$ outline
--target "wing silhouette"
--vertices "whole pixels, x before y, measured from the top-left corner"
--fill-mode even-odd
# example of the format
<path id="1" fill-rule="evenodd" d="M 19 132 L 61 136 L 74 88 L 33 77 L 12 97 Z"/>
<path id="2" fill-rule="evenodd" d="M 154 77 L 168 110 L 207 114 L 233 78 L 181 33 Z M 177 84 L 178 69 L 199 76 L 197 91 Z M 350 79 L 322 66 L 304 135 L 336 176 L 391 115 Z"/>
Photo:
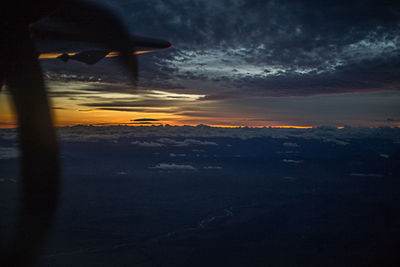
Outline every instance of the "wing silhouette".
<path id="1" fill-rule="evenodd" d="M 72 60 L 83 62 L 87 64 L 91 65 L 95 64 L 104 58 L 117 57 L 119 56 L 119 52 L 110 50 L 100 49 L 95 50 L 91 49 L 86 50 L 84 49 L 71 48 L 69 49 L 62 49 L 66 51 L 51 50 L 47 49 L 47 52 L 39 52 L 39 59 L 43 60 L 50 59 L 59 59 L 65 62 Z M 132 53 L 136 55 L 154 52 L 165 49 L 169 48 L 172 46 L 169 42 L 164 40 L 151 38 L 134 36 L 135 42 L 135 47 L 139 50 L 137 50 Z M 72 52 L 70 51 L 83 50 L 78 52 Z"/>
<path id="2" fill-rule="evenodd" d="M 96 64 L 96 63 L 109 54 L 109 51 L 103 50 L 89 50 L 87 51 L 82 52 L 72 55 L 68 55 L 70 54 L 65 53 L 57 57 L 65 62 L 67 62 L 69 59 L 83 62 L 90 65 Z"/>

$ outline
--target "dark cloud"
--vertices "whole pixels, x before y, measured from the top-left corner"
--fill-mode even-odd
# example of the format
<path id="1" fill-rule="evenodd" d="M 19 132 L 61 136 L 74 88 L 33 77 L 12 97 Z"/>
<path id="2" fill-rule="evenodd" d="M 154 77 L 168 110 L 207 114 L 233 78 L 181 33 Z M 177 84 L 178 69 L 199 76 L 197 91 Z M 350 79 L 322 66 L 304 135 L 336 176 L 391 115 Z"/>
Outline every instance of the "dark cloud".
<path id="1" fill-rule="evenodd" d="M 348 92 L 391 90 L 399 90 L 400 54 L 400 4 L 390 1 L 323 1 L 301 0 L 297 1 L 233 0 L 216 1 L 162 0 L 141 0 L 135 1 L 119 0 L 109 2 L 118 8 L 133 31 L 139 34 L 167 39 L 172 42 L 173 48 L 162 52 L 140 56 L 140 84 L 144 86 L 154 86 L 170 89 L 182 88 L 190 92 L 207 94 L 206 99 L 215 99 L 272 96 L 305 95 Z M 123 75 L 118 67 L 113 65 L 111 61 L 104 60 L 94 67 L 90 67 L 75 63 L 69 67 L 77 69 L 74 79 L 94 80 L 98 78 L 111 82 L 124 80 Z M 57 73 L 69 65 L 58 62 L 48 67 Z M 115 90 L 111 87 L 104 90 Z"/>
<path id="2" fill-rule="evenodd" d="M 241 98 L 246 94 L 263 95 L 306 95 L 311 94 L 379 90 L 399 90 L 399 61 L 400 5 L 391 2 L 369 1 L 228 1 L 145 1 L 135 2 L 135 7 L 126 1 L 119 2 L 129 16 L 128 21 L 137 29 L 170 39 L 176 48 L 165 54 L 156 54 L 146 63 L 161 66 L 158 70 L 150 66 L 149 77 L 155 73 L 155 81 L 161 77 L 169 82 L 178 81 L 189 89 L 195 87 L 187 81 L 197 81 L 196 87 L 210 88 L 206 82 L 211 82 L 214 91 L 207 92 L 213 100 L 223 94 L 234 97 L 230 92 L 220 92 L 222 87 L 239 88 Z M 164 72 L 161 67 L 170 68 Z"/>
<path id="3" fill-rule="evenodd" d="M 130 121 L 139 122 L 145 122 L 158 121 L 158 119 L 146 118 L 142 118 L 138 119 L 135 119 Z"/>
<path id="4" fill-rule="evenodd" d="M 64 97 L 79 96 L 83 95 L 81 96 L 89 97 L 89 93 L 87 92 L 82 91 L 78 91 L 74 90 L 75 91 L 51 91 L 49 92 L 49 96 L 54 97 Z"/>
<path id="5" fill-rule="evenodd" d="M 119 101 L 101 102 L 91 103 L 81 104 L 82 106 L 95 107 L 170 107 L 175 106 L 180 103 L 179 101 L 167 100 L 139 100 L 135 101 L 131 100 L 133 101 Z"/>
<path id="6" fill-rule="evenodd" d="M 157 123 L 151 122 L 131 122 L 133 123 L 128 123 L 126 124 L 133 125 L 159 125 L 162 123 L 156 122 Z"/>
<path id="7" fill-rule="evenodd" d="M 159 109 L 141 108 L 125 108 L 114 107 L 110 108 L 96 108 L 96 110 L 101 110 L 114 111 L 131 112 L 135 112 L 152 113 L 173 113 L 176 111 L 173 109 Z"/>

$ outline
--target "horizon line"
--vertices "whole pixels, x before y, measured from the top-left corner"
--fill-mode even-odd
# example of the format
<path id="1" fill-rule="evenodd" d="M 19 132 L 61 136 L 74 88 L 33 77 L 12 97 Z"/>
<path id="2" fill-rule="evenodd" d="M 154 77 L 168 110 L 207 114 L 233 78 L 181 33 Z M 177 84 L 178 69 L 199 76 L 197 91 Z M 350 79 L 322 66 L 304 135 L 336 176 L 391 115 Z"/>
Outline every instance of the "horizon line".
<path id="1" fill-rule="evenodd" d="M 334 128 L 340 130 L 346 128 L 378 128 L 382 127 L 395 128 L 400 128 L 398 125 L 392 126 L 354 126 L 348 125 L 340 126 L 322 125 L 310 126 L 288 125 L 270 125 L 258 126 L 236 125 L 214 125 L 200 124 L 192 125 L 188 124 L 184 125 L 160 124 L 162 123 L 148 124 L 113 123 L 101 124 L 82 124 L 60 125 L 54 125 L 55 128 L 80 127 L 198 127 L 223 128 L 244 128 L 261 129 L 265 128 L 276 129 L 313 129 L 317 128 L 326 127 Z M 18 128 L 16 124 L 10 124 L 6 124 L 0 125 L 0 129 L 16 129 Z"/>

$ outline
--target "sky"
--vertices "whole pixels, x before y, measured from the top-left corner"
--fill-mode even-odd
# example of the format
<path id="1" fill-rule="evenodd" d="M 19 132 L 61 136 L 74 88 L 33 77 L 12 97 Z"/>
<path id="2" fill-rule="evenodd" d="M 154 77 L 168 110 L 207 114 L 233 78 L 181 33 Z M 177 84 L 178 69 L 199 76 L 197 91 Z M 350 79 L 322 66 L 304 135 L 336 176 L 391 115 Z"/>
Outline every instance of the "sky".
<path id="1" fill-rule="evenodd" d="M 59 60 L 41 60 L 53 107 L 56 124 L 60 126 L 82 124 L 104 125 L 117 124 L 140 125 L 153 124 L 235 126 L 293 126 L 312 127 L 324 125 L 333 126 L 400 126 L 400 5 L 389 1 L 242 1 L 236 0 L 206 1 L 116 0 L 103 3 L 122 17 L 132 33 L 171 41 L 173 47 L 167 50 L 139 56 L 139 82 L 137 86 L 131 85 L 115 59 L 104 59 L 94 66 L 89 66 L 79 62 L 63 62 Z M 14 124 L 7 91 L 3 91 L 0 95 L 0 127 L 7 127 Z"/>

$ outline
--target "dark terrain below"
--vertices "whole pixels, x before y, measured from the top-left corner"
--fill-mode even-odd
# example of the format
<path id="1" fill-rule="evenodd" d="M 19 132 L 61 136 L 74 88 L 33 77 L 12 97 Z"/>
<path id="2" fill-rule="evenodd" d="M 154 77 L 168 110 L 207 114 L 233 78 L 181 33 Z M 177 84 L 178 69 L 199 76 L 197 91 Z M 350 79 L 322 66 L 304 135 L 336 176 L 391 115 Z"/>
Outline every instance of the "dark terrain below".
<path id="1" fill-rule="evenodd" d="M 400 144 L 384 139 L 352 140 L 346 145 L 300 138 L 280 139 L 266 137 L 246 139 L 223 137 L 194 138 L 199 142 L 185 142 L 188 138 L 174 137 L 175 142 L 162 140 L 158 137 L 146 138 L 121 138 L 116 142 L 62 142 L 63 180 L 61 202 L 56 223 L 46 249 L 40 259 L 39 266 L 371 266 L 399 266 L 400 228 Z M 5 218 L 12 217 L 16 196 L 17 158 L 0 159 L 1 179 L 0 184 L 2 207 Z M 12 219 L 3 219 L 3 233 L 11 229 Z M 145 142 L 154 144 L 149 146 L 134 145 Z"/>

